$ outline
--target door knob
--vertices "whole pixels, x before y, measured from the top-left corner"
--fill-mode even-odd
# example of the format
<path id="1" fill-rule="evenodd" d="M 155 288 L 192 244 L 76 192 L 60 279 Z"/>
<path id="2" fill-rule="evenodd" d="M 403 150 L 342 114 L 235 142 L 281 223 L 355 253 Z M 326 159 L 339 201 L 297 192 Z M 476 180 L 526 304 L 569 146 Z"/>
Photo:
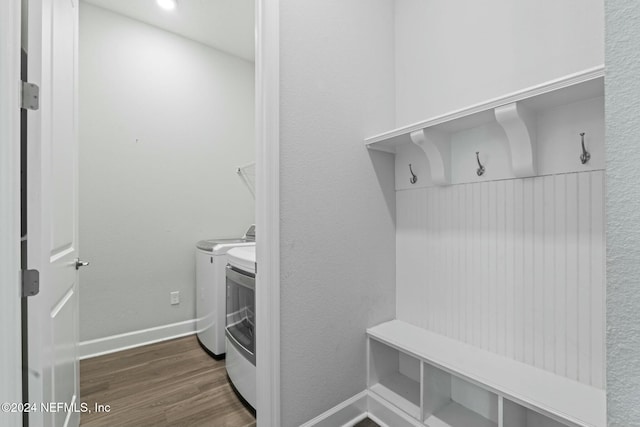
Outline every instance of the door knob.
<path id="1" fill-rule="evenodd" d="M 77 270 L 81 267 L 88 266 L 89 264 L 89 262 L 80 261 L 79 257 L 78 259 L 77 257 L 75 260 L 75 269 Z"/>

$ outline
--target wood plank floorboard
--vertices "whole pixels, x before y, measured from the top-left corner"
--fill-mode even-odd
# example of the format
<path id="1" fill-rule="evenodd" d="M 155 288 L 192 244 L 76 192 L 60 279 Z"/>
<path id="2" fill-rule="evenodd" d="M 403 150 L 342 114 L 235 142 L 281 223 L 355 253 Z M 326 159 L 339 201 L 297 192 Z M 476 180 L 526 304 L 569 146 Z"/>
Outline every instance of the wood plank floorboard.
<path id="1" fill-rule="evenodd" d="M 370 419 L 368 418 L 365 419 L 354 425 L 354 427 L 379 427 L 379 425 Z"/>
<path id="2" fill-rule="evenodd" d="M 81 427 L 179 427 L 183 426 L 220 427 L 256 427 L 256 420 L 235 395 L 227 379 L 224 361 L 216 361 L 204 352 L 199 345 L 195 335 L 174 340 L 158 343 L 80 361 L 80 400 L 93 409 L 95 404 L 110 405 L 110 412 L 84 412 L 81 417 Z"/>

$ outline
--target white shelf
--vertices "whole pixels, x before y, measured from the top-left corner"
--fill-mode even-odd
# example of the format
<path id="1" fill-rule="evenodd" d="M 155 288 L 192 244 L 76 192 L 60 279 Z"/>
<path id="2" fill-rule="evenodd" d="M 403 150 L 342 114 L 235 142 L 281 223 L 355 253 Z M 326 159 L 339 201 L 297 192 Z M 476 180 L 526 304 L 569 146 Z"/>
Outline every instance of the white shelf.
<path id="1" fill-rule="evenodd" d="M 450 171 L 450 161 L 447 157 L 446 150 L 450 134 L 483 125 L 492 122 L 497 122 L 503 129 L 506 135 L 511 156 L 513 174 L 518 177 L 533 176 L 537 173 L 533 146 L 535 138 L 533 130 L 534 114 L 538 111 L 598 97 L 604 95 L 604 67 L 597 67 L 520 91 L 496 98 L 455 111 L 369 137 L 363 141 L 368 149 L 394 153 L 402 146 L 413 143 L 422 148 L 430 164 L 433 182 L 442 185 L 446 184 Z"/>
<path id="2" fill-rule="evenodd" d="M 462 109 L 365 138 L 365 145 L 370 149 L 393 152 L 398 144 L 411 142 L 410 136 L 412 132 L 428 128 L 436 128 L 445 132 L 453 132 L 471 128 L 495 120 L 494 109 L 500 106 L 516 102 L 523 102 L 526 107 L 537 110 L 575 102 L 604 95 L 603 79 L 604 75 L 604 67 L 597 67 L 588 70 L 501 97 L 467 107 Z"/>
<path id="3" fill-rule="evenodd" d="M 521 406 L 506 399 L 503 399 L 503 426 L 508 427 L 567 427 L 567 425 L 559 421 Z"/>
<path id="4" fill-rule="evenodd" d="M 425 422 L 427 426 L 432 427 L 497 427 L 497 424 L 483 417 L 455 402 L 451 402 L 445 407 L 428 417 Z"/>
<path id="5" fill-rule="evenodd" d="M 413 380 L 399 373 L 395 373 L 384 378 L 377 384 L 369 388 L 378 395 L 415 418 L 420 418 L 420 386 L 419 382 Z"/>
<path id="6" fill-rule="evenodd" d="M 428 331 L 398 320 L 394 320 L 374 327 L 367 330 L 368 335 L 378 341 L 458 376 L 531 409 L 539 410 L 579 426 L 606 427 L 606 395 L 604 391 L 554 374 L 477 348 Z"/>

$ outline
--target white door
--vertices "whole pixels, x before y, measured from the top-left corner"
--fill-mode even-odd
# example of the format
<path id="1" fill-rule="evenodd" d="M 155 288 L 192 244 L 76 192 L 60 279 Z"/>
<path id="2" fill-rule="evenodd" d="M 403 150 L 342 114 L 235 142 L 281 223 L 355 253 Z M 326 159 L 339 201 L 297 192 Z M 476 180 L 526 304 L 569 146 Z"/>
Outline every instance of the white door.
<path id="1" fill-rule="evenodd" d="M 40 271 L 40 293 L 28 299 L 29 402 L 55 404 L 46 412 L 38 411 L 30 414 L 30 425 L 35 426 L 78 426 L 80 417 L 78 343 L 78 274 L 75 261 L 78 256 L 77 71 L 78 0 L 28 0 L 28 81 L 40 85 L 40 110 L 28 112 L 28 229 L 28 267 Z"/>

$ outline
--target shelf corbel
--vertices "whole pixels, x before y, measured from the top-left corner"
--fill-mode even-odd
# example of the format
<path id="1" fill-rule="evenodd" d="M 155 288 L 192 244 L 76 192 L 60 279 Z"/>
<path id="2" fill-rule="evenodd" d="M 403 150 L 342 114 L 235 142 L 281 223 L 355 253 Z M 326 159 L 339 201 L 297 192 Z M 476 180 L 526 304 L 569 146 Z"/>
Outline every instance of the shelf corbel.
<path id="1" fill-rule="evenodd" d="M 495 108 L 494 111 L 496 119 L 506 133 L 511 154 L 512 169 L 515 177 L 523 177 L 534 176 L 536 172 L 533 144 L 535 138 L 533 116 L 531 113 L 518 102 L 509 103 Z"/>
<path id="2" fill-rule="evenodd" d="M 450 168 L 450 159 L 448 139 L 448 135 L 442 132 L 432 129 L 422 129 L 410 133 L 410 137 L 413 143 L 422 149 L 426 155 L 429 162 L 432 180 L 435 185 L 445 185 L 449 184 Z"/>

